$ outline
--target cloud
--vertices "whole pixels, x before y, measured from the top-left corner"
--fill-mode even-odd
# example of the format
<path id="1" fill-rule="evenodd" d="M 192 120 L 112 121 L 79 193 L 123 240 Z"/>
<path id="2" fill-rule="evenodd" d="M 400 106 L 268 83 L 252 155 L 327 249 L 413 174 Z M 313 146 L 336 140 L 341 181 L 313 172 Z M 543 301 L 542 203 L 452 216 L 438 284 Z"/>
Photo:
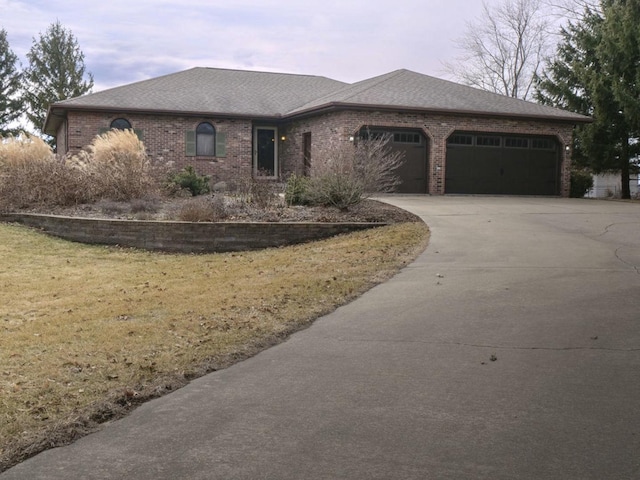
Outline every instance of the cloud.
<path id="1" fill-rule="evenodd" d="M 74 33 L 84 54 L 87 69 L 93 73 L 97 90 L 198 66 L 262 70 L 322 75 L 351 82 L 401 68 L 437 75 L 442 71 L 441 63 L 455 54 L 452 39 L 461 35 L 465 17 L 470 18 L 481 9 L 481 3 L 464 0 L 399 0 L 392 2 L 377 0 L 325 0 L 320 3 L 295 0 L 196 0 L 186 3 L 176 0 L 111 0 L 107 2 L 89 2 L 76 0 L 0 0 L 0 11 L 12 13 L 1 20 L 0 28 L 5 28 L 12 48 L 24 62 L 32 39 L 57 20 Z"/>

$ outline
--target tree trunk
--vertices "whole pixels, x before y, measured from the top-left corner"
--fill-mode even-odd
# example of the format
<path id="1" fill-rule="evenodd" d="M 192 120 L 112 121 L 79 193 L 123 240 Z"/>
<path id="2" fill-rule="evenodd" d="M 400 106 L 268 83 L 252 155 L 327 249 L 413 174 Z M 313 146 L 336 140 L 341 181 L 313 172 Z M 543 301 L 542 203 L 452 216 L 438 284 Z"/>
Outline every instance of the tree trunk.
<path id="1" fill-rule="evenodd" d="M 621 154 L 620 157 L 621 183 L 621 199 L 630 199 L 630 175 L 629 152 L 629 142 L 628 138 L 623 139 Z"/>

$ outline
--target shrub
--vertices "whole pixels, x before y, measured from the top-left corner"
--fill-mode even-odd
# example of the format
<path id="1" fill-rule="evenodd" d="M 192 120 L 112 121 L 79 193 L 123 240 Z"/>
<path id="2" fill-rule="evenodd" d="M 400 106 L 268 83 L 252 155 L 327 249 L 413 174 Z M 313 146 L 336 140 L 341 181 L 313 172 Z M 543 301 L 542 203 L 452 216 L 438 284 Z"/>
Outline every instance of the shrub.
<path id="1" fill-rule="evenodd" d="M 294 173 L 287 180 L 285 188 L 285 201 L 289 206 L 294 205 L 306 205 L 310 203 L 309 184 L 309 178 L 305 176 L 299 176 Z"/>
<path id="2" fill-rule="evenodd" d="M 16 209 L 42 205 L 68 205 L 76 203 L 85 198 L 86 194 L 81 174 L 66 167 L 65 163 L 54 155 L 48 145 L 42 140 L 36 137 L 21 136 L 4 138 L 0 140 L 0 209 L 5 210 Z"/>
<path id="3" fill-rule="evenodd" d="M 591 173 L 585 170 L 571 170 L 570 185 L 570 197 L 577 198 L 581 198 L 592 188 L 594 183 L 593 178 Z"/>
<path id="4" fill-rule="evenodd" d="M 261 180 L 251 175 L 247 175 L 239 178 L 236 183 L 235 193 L 241 203 L 249 205 L 254 205 L 260 208 L 267 208 L 273 206 L 278 203 L 279 199 L 278 191 L 280 186 L 268 180 Z"/>
<path id="5" fill-rule="evenodd" d="M 198 175 L 192 166 L 186 166 L 183 170 L 174 174 L 170 178 L 170 184 L 171 184 L 179 189 L 186 190 L 190 192 L 192 196 L 204 195 L 210 191 L 209 183 L 210 177 L 205 175 Z"/>
<path id="6" fill-rule="evenodd" d="M 120 201 L 126 201 L 142 197 L 157 190 L 157 183 L 152 172 L 152 166 L 148 158 L 144 145 L 132 130 L 112 130 L 96 137 L 88 148 L 68 160 L 69 166 L 83 172 L 86 176 L 87 188 L 93 201 L 102 198 Z"/>
<path id="7" fill-rule="evenodd" d="M 176 215 L 179 220 L 191 222 L 215 222 L 226 218 L 227 213 L 223 195 L 214 195 L 216 196 L 203 197 L 187 200 L 180 208 Z"/>
<path id="8" fill-rule="evenodd" d="M 357 140 L 355 144 L 348 142 L 334 142 L 319 151 L 312 169 L 312 173 L 308 186 L 309 199 L 313 203 L 328 206 L 333 206 L 346 211 L 350 206 L 360 203 L 363 199 L 372 194 L 393 191 L 400 181 L 396 171 L 403 161 L 401 152 L 394 152 L 388 145 L 391 138 L 390 133 L 381 135 L 367 135 Z"/>
<path id="9" fill-rule="evenodd" d="M 148 198 L 135 199 L 131 201 L 130 208 L 131 213 L 156 213 L 160 210 L 159 199 L 150 197 Z"/>

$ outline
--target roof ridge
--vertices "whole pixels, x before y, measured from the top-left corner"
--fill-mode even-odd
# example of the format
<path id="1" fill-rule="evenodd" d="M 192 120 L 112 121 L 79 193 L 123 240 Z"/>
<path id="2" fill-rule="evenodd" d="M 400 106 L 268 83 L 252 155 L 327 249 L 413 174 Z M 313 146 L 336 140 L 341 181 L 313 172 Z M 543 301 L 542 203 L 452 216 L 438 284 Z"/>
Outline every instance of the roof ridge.
<path id="1" fill-rule="evenodd" d="M 389 80 L 394 78 L 404 72 L 409 71 L 404 69 L 399 69 L 394 71 L 374 77 L 367 79 L 351 84 L 343 89 L 346 90 L 352 87 L 355 91 L 350 95 L 344 98 L 344 100 L 350 99 L 357 94 L 360 94 L 377 86 Z M 357 90 L 357 86 L 360 84 L 364 84 L 366 81 L 368 84 L 366 88 Z"/>
<path id="2" fill-rule="evenodd" d="M 303 109 L 308 105 L 314 104 L 321 105 L 325 100 L 330 103 L 335 96 L 347 91 L 351 89 L 355 90 L 349 95 L 342 100 L 346 100 L 364 92 L 398 75 L 407 71 L 406 69 L 400 69 L 357 82 L 351 84 L 347 84 L 342 88 L 335 91 L 311 100 L 304 105 L 301 105 L 285 114 L 290 114 Z M 357 89 L 358 85 L 366 82 L 373 82 L 365 88 L 360 90 Z"/>
<path id="3" fill-rule="evenodd" d="M 193 67 L 190 69 L 184 71 L 195 69 L 212 70 L 233 72 L 246 73 L 251 73 L 266 74 L 278 76 L 291 76 L 313 78 L 323 78 L 342 83 L 347 83 L 323 75 L 307 74 L 302 73 L 280 72 L 261 70 L 255 70 L 239 69 L 219 67 Z M 180 71 L 175 73 L 181 73 Z"/>

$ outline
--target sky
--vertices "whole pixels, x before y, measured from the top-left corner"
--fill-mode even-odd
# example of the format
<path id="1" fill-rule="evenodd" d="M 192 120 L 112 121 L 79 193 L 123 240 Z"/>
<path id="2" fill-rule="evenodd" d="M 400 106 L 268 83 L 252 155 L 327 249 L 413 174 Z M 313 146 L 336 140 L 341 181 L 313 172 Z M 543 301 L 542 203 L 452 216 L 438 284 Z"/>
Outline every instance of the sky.
<path id="1" fill-rule="evenodd" d="M 475 20 L 483 9 L 481 0 L 190 0 L 111 0 L 104 2 L 81 0 L 0 0 L 0 29 L 5 29 L 11 50 L 17 54 L 24 67 L 27 63 L 26 55 L 35 39 L 57 20 L 74 34 L 84 55 L 87 70 L 93 74 L 97 91 L 195 67 L 210 67 L 318 75 L 351 83 L 402 68 L 443 78 L 449 78 L 442 63 L 460 55 L 454 41 L 463 35 L 466 23 Z M 501 0 L 486 0 L 490 6 Z"/>

